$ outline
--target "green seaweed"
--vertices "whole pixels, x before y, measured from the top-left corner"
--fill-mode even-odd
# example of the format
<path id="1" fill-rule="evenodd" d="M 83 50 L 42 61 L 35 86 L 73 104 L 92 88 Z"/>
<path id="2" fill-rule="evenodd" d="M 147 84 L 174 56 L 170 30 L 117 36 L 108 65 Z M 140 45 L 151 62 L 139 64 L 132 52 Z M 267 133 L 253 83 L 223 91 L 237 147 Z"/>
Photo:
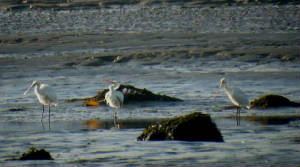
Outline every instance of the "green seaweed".
<path id="1" fill-rule="evenodd" d="M 120 91 L 121 91 L 126 88 L 126 89 L 131 91 L 125 94 L 124 95 L 124 103 L 127 104 L 131 102 L 152 101 L 182 101 L 182 100 L 177 98 L 165 95 L 155 94 L 148 90 L 144 88 L 144 89 L 137 88 L 131 85 L 125 85 L 121 84 L 117 90 Z M 108 91 L 108 89 L 103 89 L 98 92 L 96 96 L 89 98 L 84 99 L 87 100 L 95 100 L 93 101 L 103 102 L 105 97 L 105 95 Z"/>
<path id="2" fill-rule="evenodd" d="M 13 108 L 9 108 L 8 111 L 16 112 L 19 111 L 25 111 L 27 109 L 24 107 L 17 107 Z"/>
<path id="3" fill-rule="evenodd" d="M 200 113 L 201 112 L 196 112 L 191 114 L 174 118 L 172 119 L 161 121 L 154 124 L 145 129 L 141 135 L 137 137 L 137 140 L 144 141 L 169 140 L 197 141 L 224 142 L 223 138 L 220 132 L 216 126 L 212 121 L 209 115 Z"/>

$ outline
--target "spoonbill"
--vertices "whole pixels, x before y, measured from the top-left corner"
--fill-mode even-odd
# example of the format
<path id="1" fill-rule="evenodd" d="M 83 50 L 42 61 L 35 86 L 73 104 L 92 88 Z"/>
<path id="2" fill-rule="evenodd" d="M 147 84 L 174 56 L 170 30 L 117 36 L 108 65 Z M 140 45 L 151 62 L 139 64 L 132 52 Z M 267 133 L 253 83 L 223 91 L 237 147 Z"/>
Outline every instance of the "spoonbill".
<path id="1" fill-rule="evenodd" d="M 250 109 L 249 101 L 247 95 L 244 94 L 240 89 L 236 87 L 232 88 L 227 85 L 227 82 L 225 78 L 221 78 L 219 88 L 225 87 L 224 88 L 225 92 L 232 103 L 236 106 L 237 110 L 236 115 L 237 125 L 240 125 L 240 112 L 241 108 L 245 108 Z"/>
<path id="2" fill-rule="evenodd" d="M 109 85 L 109 90 L 105 95 L 105 100 L 107 104 L 111 107 L 116 109 L 116 111 L 114 113 L 114 123 L 116 127 L 117 111 L 123 104 L 124 100 L 124 96 L 122 92 L 116 90 L 119 86 L 118 84 L 116 87 L 116 83 L 112 81 L 111 80 L 111 85 Z"/>
<path id="3" fill-rule="evenodd" d="M 24 93 L 25 96 L 31 89 L 31 88 L 35 87 L 34 90 L 35 94 L 37 97 L 40 104 L 42 104 L 42 110 L 41 123 L 43 119 L 44 110 L 44 106 L 47 105 L 48 105 L 49 119 L 49 128 L 50 126 L 50 106 L 52 105 L 56 106 L 57 104 L 57 100 L 55 92 L 53 90 L 49 85 L 41 83 L 40 82 L 35 80 L 32 83 Z"/>

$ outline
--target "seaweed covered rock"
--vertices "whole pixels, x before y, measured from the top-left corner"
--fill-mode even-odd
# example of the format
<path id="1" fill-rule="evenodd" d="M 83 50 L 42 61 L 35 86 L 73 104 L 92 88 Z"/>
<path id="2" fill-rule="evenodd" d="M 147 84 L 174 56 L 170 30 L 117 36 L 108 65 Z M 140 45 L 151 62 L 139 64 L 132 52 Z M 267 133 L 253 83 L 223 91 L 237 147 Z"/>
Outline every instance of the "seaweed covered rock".
<path id="1" fill-rule="evenodd" d="M 254 107 L 262 108 L 266 109 L 272 107 L 296 107 L 300 106 L 300 104 L 295 102 L 293 102 L 286 98 L 282 96 L 269 94 L 270 95 L 264 95 L 256 99 L 251 102 L 251 108 L 256 108 Z"/>
<path id="2" fill-rule="evenodd" d="M 31 148 L 27 151 L 28 152 L 23 153 L 21 157 L 20 156 L 19 160 L 53 160 L 53 159 L 50 154 L 50 153 L 43 149 L 41 149 L 39 150 L 33 147 Z"/>
<path id="3" fill-rule="evenodd" d="M 173 140 L 194 141 L 204 141 L 219 142 L 223 142 L 223 138 L 220 132 L 216 126 L 212 121 L 209 115 L 200 113 L 201 112 L 196 112 L 191 114 L 174 118 L 169 120 L 165 120 L 157 123 L 148 127 L 144 131 L 137 139 L 138 140 Z"/>
<path id="4" fill-rule="evenodd" d="M 118 88 L 117 90 L 123 92 L 124 96 L 124 103 L 126 103 L 138 101 L 181 101 L 183 100 L 173 97 L 172 97 L 165 95 L 155 94 L 148 90 L 144 88 L 144 89 L 137 88 L 131 85 L 125 85 L 121 84 Z M 97 101 L 101 104 L 104 103 L 104 100 L 106 92 L 108 92 L 108 89 L 104 89 L 100 91 L 99 91 L 97 95 L 93 97 L 86 99 L 89 101 Z"/>

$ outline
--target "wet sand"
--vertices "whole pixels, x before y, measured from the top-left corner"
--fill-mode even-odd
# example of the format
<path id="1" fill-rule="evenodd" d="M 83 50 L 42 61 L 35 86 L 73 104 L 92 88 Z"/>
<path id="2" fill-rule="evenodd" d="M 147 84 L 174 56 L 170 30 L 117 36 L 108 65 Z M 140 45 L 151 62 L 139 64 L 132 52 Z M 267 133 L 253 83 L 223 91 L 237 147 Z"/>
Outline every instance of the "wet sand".
<path id="1" fill-rule="evenodd" d="M 190 0 L 186 1 L 174 0 L 173 1 L 167 0 L 162 0 L 158 1 L 152 0 L 69 0 L 71 1 L 65 0 L 58 0 L 44 1 L 42 2 L 34 0 L 25 0 L 21 1 L 7 0 L 0 2 L 1 10 L 6 10 L 31 9 L 55 9 L 57 10 L 85 8 L 85 9 L 90 8 L 109 8 L 115 6 L 130 5 L 134 5 L 138 4 L 143 6 L 152 5 L 181 5 L 186 6 L 209 5 L 213 7 L 223 5 L 244 5 L 249 4 L 253 5 L 268 4 L 277 4 L 281 5 L 286 4 L 299 4 L 299 1 L 295 0 L 289 0 L 291 1 L 283 0 L 259 0 L 252 2 L 247 1 L 229 0 L 231 1 L 221 0 L 216 1 L 212 0 Z"/>
<path id="2" fill-rule="evenodd" d="M 15 65 L 30 66 L 39 64 L 43 66 L 43 62 L 47 62 L 47 65 L 74 65 L 99 66 L 114 63 L 125 63 L 131 61 L 141 61 L 145 64 L 160 64 L 160 63 L 184 60 L 221 61 L 233 60 L 242 62 L 267 63 L 276 61 L 281 62 L 292 62 L 297 63 L 299 60 L 299 45 L 300 39 L 299 34 L 295 33 L 268 34 L 226 33 L 215 34 L 215 33 L 206 34 L 202 33 L 149 33 L 107 33 L 105 34 L 52 34 L 33 36 L 34 35 L 1 36 L 1 41 L 0 50 L 2 55 L 0 58 L 0 65 Z M 5 55 L 19 55 L 17 56 L 7 56 Z"/>

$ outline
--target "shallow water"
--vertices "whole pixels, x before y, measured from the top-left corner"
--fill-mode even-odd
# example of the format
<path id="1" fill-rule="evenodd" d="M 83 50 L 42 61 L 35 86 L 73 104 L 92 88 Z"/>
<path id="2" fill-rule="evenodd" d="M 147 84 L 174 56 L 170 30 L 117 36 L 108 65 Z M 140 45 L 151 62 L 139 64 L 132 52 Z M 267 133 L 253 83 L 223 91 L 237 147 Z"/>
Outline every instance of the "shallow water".
<path id="1" fill-rule="evenodd" d="M 85 68 L 75 69 L 74 73 L 62 71 L 51 76 L 39 76 L 47 71 L 41 71 L 33 77 L 17 78 L 13 77 L 1 81 L 1 117 L 0 121 L 1 129 L 1 160 L 8 159 L 21 154 L 25 150 L 32 146 L 44 148 L 51 152 L 56 161 L 28 161 L 24 162 L 8 161 L 1 162 L 3 166 L 35 165 L 74 165 L 78 166 L 91 165 L 116 166 L 181 166 L 186 165 L 197 166 L 202 164 L 206 166 L 238 166 L 246 164 L 253 166 L 260 165 L 280 166 L 284 164 L 288 166 L 297 166 L 299 162 L 299 142 L 293 140 L 299 137 L 300 121 L 293 121 L 287 124 L 279 125 L 262 124 L 241 119 L 241 126 L 237 127 L 234 119 L 224 117 L 234 115 L 235 110 L 228 110 L 220 111 L 218 107 L 231 104 L 223 92 L 216 96 L 218 80 L 221 76 L 217 73 L 188 72 L 180 73 L 161 69 L 154 72 L 150 69 L 148 73 L 139 71 L 129 73 L 124 76 L 125 71 L 119 75 L 118 71 L 124 71 L 123 66 L 106 71 L 102 68 L 94 70 L 103 72 L 95 75 L 89 74 Z M 137 142 L 136 138 L 148 124 L 156 120 L 194 112 L 199 111 L 210 114 L 224 137 L 225 143 L 186 142 L 176 141 L 152 142 Z M 126 105 L 119 112 L 121 130 L 110 129 L 114 126 L 112 120 L 112 109 L 105 106 L 87 108 L 82 106 L 81 102 L 68 103 L 65 99 L 79 97 L 93 96 L 96 91 L 107 86 L 99 81 L 104 76 L 114 75 L 113 78 L 128 79 L 128 83 L 147 88 L 155 92 L 174 96 L 184 99 L 184 102 L 151 103 L 133 104 Z M 235 72 L 225 74 L 252 99 L 269 92 L 284 95 L 299 102 L 299 82 L 300 77 L 298 72 Z M 41 77 L 44 82 L 50 84 L 56 91 L 60 100 L 59 105 L 51 110 L 51 131 L 48 127 L 48 119 L 44 120 L 43 126 L 40 122 L 41 109 L 33 93 L 25 98 L 22 93 L 30 83 L 30 81 Z M 242 111 L 242 116 L 251 115 L 284 115 L 299 116 L 299 108 L 281 108 L 279 109 Z M 25 107 L 23 111 L 7 111 L 13 107 Z"/>
<path id="2" fill-rule="evenodd" d="M 221 110 L 220 108 L 231 104 L 223 91 L 219 91 L 218 84 L 220 77 L 227 77 L 231 84 L 243 90 L 251 100 L 265 93 L 272 93 L 285 96 L 294 101 L 300 101 L 300 91 L 299 54 L 295 55 L 297 60 L 285 61 L 273 55 L 264 56 L 256 52 L 247 52 L 243 55 L 231 55 L 225 59 L 216 59 L 218 52 L 226 51 L 253 48 L 258 50 L 262 48 L 273 51 L 279 48 L 294 48 L 299 49 L 299 36 L 298 32 L 286 30 L 280 35 L 276 29 L 270 29 L 271 33 L 263 36 L 257 35 L 252 36 L 250 31 L 238 25 L 239 30 L 248 32 L 249 34 L 234 33 L 225 35 L 196 32 L 194 40 L 190 35 L 175 36 L 177 29 L 168 31 L 163 35 L 159 34 L 160 38 L 152 38 L 146 36 L 148 32 L 144 32 L 137 36 L 130 34 L 122 34 L 122 39 L 129 42 L 118 42 L 116 35 L 112 35 L 107 42 L 106 51 L 101 50 L 103 46 L 86 47 L 84 43 L 78 45 L 76 42 L 56 44 L 58 50 L 53 52 L 55 47 L 44 48 L 41 52 L 33 46 L 34 41 L 29 42 L 29 46 L 23 50 L 17 48 L 26 45 L 26 43 L 12 44 L 18 46 L 15 50 L 10 50 L 8 45 L 2 48 L 0 58 L 0 128 L 0 166 L 50 166 L 158 166 L 299 166 L 299 133 L 300 123 L 299 119 L 280 125 L 268 124 L 242 119 L 241 125 L 237 127 L 233 117 L 235 110 Z M 149 142 L 136 141 L 136 137 L 140 134 L 147 125 L 159 120 L 189 113 L 199 111 L 210 115 L 220 130 L 224 138 L 225 143 L 171 141 Z M 108 86 L 101 79 L 112 79 L 142 88 L 146 88 L 156 93 L 171 95 L 183 99 L 183 102 L 153 102 L 130 104 L 126 105 L 119 111 L 120 129 L 114 129 L 112 120 L 113 110 L 107 106 L 91 107 L 84 107 L 81 102 L 67 102 L 67 99 L 89 97 L 95 95 L 97 91 Z M 40 122 L 41 114 L 41 107 L 32 91 L 27 97 L 22 94 L 33 80 L 37 79 L 52 86 L 55 90 L 59 99 L 59 105 L 51 109 L 51 129 L 49 129 L 46 111 L 43 123 Z M 115 52 L 113 48 L 122 48 L 115 50 L 122 56 L 130 52 L 135 54 L 145 50 L 159 50 L 176 51 L 166 55 L 154 53 L 153 57 L 141 57 L 129 55 L 129 61 L 119 63 L 107 62 L 100 65 L 90 65 L 82 64 L 70 66 L 64 64 L 76 61 L 84 61 L 86 57 L 99 56 L 107 52 Z M 4 161 L 20 155 L 31 146 L 48 149 L 55 161 Z M 251 116 L 289 116 L 298 118 L 300 112 L 298 108 L 287 108 L 263 110 L 255 109 L 241 111 L 242 117 Z M 203 49 L 208 45 L 219 45 L 224 46 L 211 53 L 187 58 L 178 49 Z M 11 33 L 21 32 L 25 34 L 33 32 L 37 29 L 30 30 L 23 26 L 16 30 L 12 29 Z M 82 12 L 96 12 L 92 11 L 60 11 L 67 16 L 73 13 L 79 16 Z M 52 30 L 42 29 L 40 33 L 55 31 L 51 23 L 47 26 Z M 278 8 L 266 7 L 284 11 L 285 8 L 298 8 L 298 6 Z M 56 17 L 49 11 L 42 11 L 49 14 L 49 18 Z M 7 33 L 8 29 L 1 28 L 1 33 Z M 151 31 L 155 35 L 156 28 L 150 27 Z M 229 7 L 215 10 L 233 10 Z M 264 26 L 260 21 L 254 25 Z M 24 16 L 22 11 L 16 15 Z M 168 27 L 173 28 L 176 21 Z M 78 31 L 70 25 L 72 31 Z M 117 42 L 108 42 L 114 38 Z M 12 107 L 20 111 L 11 111 Z M 187 13 L 186 17 L 194 17 Z M 75 35 L 69 39 L 77 39 Z M 112 14 L 106 17 L 116 17 Z M 82 29 L 89 31 L 88 27 Z M 134 32 L 139 30 L 129 29 Z M 64 32 L 70 32 L 63 28 Z M 69 41 L 63 37 L 63 41 Z M 96 39 L 91 41 L 100 41 Z"/>

